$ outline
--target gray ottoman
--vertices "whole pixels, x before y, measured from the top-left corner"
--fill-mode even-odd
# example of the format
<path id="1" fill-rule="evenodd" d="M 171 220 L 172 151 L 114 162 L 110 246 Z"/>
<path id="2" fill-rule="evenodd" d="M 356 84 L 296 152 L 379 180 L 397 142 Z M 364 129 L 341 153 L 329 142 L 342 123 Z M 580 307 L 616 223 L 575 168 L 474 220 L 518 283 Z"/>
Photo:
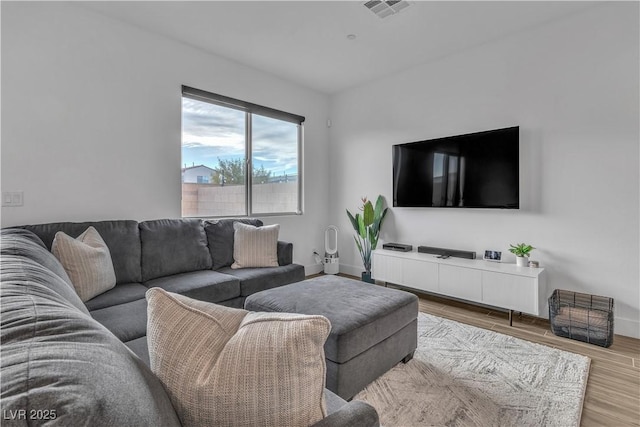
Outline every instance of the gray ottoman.
<path id="1" fill-rule="evenodd" d="M 367 385 L 401 361 L 406 362 L 410 360 L 417 346 L 417 328 L 418 298 L 413 294 L 337 276 L 321 276 L 300 282 L 255 293 L 246 298 L 245 309 L 255 311 L 285 312 L 323 315 L 331 321 L 332 329 L 325 345 L 325 354 L 327 365 L 327 380 L 326 387 L 344 399 L 349 400 Z"/>

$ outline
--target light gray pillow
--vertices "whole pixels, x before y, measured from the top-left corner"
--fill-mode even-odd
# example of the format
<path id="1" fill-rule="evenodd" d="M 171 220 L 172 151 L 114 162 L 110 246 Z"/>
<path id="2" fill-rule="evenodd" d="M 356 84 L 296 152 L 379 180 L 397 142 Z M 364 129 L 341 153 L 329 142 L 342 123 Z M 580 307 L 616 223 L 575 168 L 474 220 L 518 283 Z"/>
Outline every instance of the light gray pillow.
<path id="1" fill-rule="evenodd" d="M 323 347 L 331 328 L 329 321 L 323 316 L 282 313 L 255 313 L 196 300 L 152 287 L 147 293 L 148 307 L 147 337 L 152 371 L 161 379 L 183 426 L 310 426 L 326 416 L 324 393 L 326 365 Z"/>
<path id="2" fill-rule="evenodd" d="M 91 226 L 75 239 L 62 232 L 56 233 L 52 246 L 52 252 L 64 268 L 81 300 L 85 302 L 100 294 L 114 287 L 117 282 L 109 249 L 95 228 Z"/>
<path id="3" fill-rule="evenodd" d="M 237 222 L 233 224 L 235 229 L 234 238 L 234 262 L 231 266 L 232 269 L 237 269 L 251 267 L 278 267 L 277 247 L 279 228 L 279 224 L 257 227 Z"/>
<path id="4" fill-rule="evenodd" d="M 234 237 L 234 223 L 239 222 L 252 225 L 259 227 L 263 225 L 261 220 L 253 218 L 235 218 L 233 219 L 223 219 L 209 220 L 205 221 L 205 228 L 211 257 L 213 262 L 212 269 L 217 270 L 224 267 L 230 266 L 234 261 L 233 257 Z"/>

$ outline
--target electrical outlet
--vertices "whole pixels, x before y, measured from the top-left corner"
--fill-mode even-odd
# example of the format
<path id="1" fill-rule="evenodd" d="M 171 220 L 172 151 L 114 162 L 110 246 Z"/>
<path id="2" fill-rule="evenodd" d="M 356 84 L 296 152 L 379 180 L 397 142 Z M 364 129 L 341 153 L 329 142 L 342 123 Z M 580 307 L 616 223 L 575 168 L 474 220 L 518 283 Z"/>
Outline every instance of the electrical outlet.
<path id="1" fill-rule="evenodd" d="M 16 207 L 23 206 L 23 191 L 15 191 L 13 192 L 2 192 L 2 207 Z"/>
<path id="2" fill-rule="evenodd" d="M 312 250 L 313 256 L 315 260 L 316 264 L 322 264 L 322 255 L 316 250 L 318 249 L 313 248 Z"/>

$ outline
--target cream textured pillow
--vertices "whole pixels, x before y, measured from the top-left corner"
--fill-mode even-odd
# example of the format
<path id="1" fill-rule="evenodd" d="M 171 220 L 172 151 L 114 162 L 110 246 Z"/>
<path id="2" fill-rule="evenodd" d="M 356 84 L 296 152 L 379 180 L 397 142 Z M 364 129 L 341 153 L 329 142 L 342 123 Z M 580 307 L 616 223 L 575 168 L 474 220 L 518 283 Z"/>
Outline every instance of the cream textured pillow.
<path id="1" fill-rule="evenodd" d="M 110 253 L 104 241 L 94 227 L 90 227 L 75 239 L 62 232 L 57 232 L 52 244 L 52 252 L 62 265 L 69 277 L 80 299 L 84 302 L 114 287 L 116 283 L 116 278 Z"/>
<path id="2" fill-rule="evenodd" d="M 267 226 L 258 227 L 238 222 L 234 222 L 234 262 L 231 266 L 232 269 L 237 269 L 251 267 L 278 267 L 277 248 L 279 229 L 279 224 Z"/>
<path id="3" fill-rule="evenodd" d="M 324 394 L 326 365 L 323 347 L 331 327 L 326 317 L 283 313 L 255 313 L 196 300 L 152 287 L 146 294 L 148 305 L 147 338 L 152 371 L 159 377 L 169 395 L 183 426 L 308 426 L 326 417 Z"/>

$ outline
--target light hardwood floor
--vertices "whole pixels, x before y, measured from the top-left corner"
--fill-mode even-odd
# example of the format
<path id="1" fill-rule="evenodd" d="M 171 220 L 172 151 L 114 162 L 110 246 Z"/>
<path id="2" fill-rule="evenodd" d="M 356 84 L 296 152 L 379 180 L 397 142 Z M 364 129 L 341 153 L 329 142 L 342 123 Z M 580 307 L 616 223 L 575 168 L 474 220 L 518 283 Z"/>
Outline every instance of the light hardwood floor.
<path id="1" fill-rule="evenodd" d="M 419 306 L 420 311 L 475 326 L 491 330 L 533 342 L 584 355 L 591 359 L 591 364 L 582 415 L 581 426 L 640 426 L 640 340 L 616 335 L 612 347 L 604 348 L 593 345 L 555 336 L 550 330 L 548 320 L 533 317 L 513 315 L 513 327 L 509 326 L 507 313 L 430 295 L 415 293 L 420 297 Z"/>

